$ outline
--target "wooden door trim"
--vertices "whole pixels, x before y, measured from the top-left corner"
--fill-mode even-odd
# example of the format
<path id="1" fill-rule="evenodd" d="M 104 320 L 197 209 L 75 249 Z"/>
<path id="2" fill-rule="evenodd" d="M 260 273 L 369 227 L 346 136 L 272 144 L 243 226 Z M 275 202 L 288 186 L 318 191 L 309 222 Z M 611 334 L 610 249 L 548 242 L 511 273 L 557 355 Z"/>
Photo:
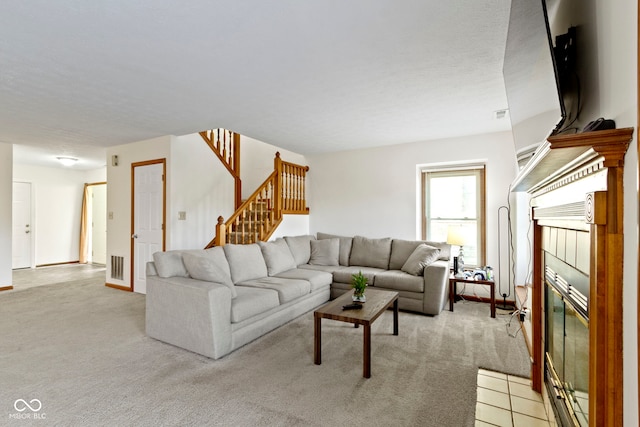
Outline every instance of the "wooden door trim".
<path id="1" fill-rule="evenodd" d="M 165 251 L 166 239 L 166 158 L 131 163 L 131 208 L 130 253 L 130 290 L 134 292 L 134 272 L 135 260 L 134 241 L 131 236 L 134 234 L 135 220 L 135 168 L 157 164 L 162 164 L 163 169 L 162 176 L 162 250 Z"/>

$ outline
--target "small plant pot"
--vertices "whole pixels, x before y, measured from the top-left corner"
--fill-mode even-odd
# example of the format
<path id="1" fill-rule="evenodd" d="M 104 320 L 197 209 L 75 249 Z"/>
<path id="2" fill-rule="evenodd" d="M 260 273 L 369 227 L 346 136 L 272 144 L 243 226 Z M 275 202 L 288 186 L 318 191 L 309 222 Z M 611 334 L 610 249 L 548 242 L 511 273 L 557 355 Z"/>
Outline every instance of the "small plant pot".
<path id="1" fill-rule="evenodd" d="M 366 297 L 364 294 L 360 295 L 353 294 L 352 297 L 352 301 L 357 302 L 362 302 L 362 303 L 366 302 Z"/>

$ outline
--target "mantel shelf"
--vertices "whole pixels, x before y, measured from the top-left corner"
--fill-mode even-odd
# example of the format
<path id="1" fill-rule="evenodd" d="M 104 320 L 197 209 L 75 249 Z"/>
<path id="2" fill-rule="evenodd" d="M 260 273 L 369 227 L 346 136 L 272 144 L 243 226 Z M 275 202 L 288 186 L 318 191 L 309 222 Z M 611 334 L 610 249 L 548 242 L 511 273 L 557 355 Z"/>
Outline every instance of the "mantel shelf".
<path id="1" fill-rule="evenodd" d="M 620 129 L 607 130 L 565 135 L 557 135 L 549 137 L 540 147 L 534 156 L 520 172 L 512 184 L 512 191 L 517 192 L 526 191 L 531 192 L 543 187 L 548 183 L 600 156 L 604 157 L 606 167 L 622 166 L 627 149 L 633 134 L 633 128 L 624 128 Z"/>

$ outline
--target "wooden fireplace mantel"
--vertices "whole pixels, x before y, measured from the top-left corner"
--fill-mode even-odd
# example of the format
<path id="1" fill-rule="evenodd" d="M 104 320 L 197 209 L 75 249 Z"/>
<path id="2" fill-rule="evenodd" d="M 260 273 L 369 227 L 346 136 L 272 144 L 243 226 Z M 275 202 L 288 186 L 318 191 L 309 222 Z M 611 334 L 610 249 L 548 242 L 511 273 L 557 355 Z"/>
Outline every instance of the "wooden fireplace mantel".
<path id="1" fill-rule="evenodd" d="M 526 191 L 530 193 L 534 193 L 545 187 L 545 184 L 556 182 L 560 177 L 576 169 L 586 165 L 592 160 L 600 156 L 604 157 L 604 167 L 623 167 L 624 157 L 633 134 L 633 128 L 623 128 L 611 130 L 597 131 L 577 134 L 561 135 L 552 136 L 542 143 L 533 157 L 517 176 L 512 185 L 513 191 Z"/>
<path id="2" fill-rule="evenodd" d="M 623 421 L 622 305 L 623 255 L 623 187 L 624 157 L 633 136 L 633 128 L 618 129 L 549 137 L 513 182 L 511 191 L 525 191 L 532 194 L 533 242 L 532 347 L 532 388 L 542 393 L 544 375 L 543 310 L 545 280 L 543 268 L 542 223 L 568 229 L 567 224 L 579 223 L 581 228 L 589 231 L 590 246 L 589 271 L 590 294 L 589 305 L 589 425 L 594 426 L 620 426 Z M 584 178 L 597 175 L 602 177 L 606 187 L 586 191 L 579 206 L 584 205 L 584 210 L 574 210 L 576 203 L 561 205 L 556 198 L 547 196 L 574 188 L 571 184 Z M 573 211 L 564 208 L 569 205 Z"/>

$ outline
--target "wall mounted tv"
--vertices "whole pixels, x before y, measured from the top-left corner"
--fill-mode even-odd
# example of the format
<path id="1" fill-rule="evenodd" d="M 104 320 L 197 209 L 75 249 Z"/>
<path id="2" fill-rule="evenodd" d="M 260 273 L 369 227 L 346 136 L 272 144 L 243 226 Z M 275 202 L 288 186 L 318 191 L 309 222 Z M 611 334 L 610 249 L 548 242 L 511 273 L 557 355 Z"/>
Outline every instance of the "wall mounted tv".
<path id="1" fill-rule="evenodd" d="M 584 88 L 585 78 L 589 78 L 584 71 L 588 67 L 579 61 L 582 48 L 588 44 L 585 29 L 589 30 L 587 11 L 590 1 L 566 0 L 512 0 L 503 68 L 503 73 L 516 154 L 521 167 L 535 152 L 536 147 L 551 134 L 576 132 L 582 124 L 579 116 L 584 103 Z"/>

